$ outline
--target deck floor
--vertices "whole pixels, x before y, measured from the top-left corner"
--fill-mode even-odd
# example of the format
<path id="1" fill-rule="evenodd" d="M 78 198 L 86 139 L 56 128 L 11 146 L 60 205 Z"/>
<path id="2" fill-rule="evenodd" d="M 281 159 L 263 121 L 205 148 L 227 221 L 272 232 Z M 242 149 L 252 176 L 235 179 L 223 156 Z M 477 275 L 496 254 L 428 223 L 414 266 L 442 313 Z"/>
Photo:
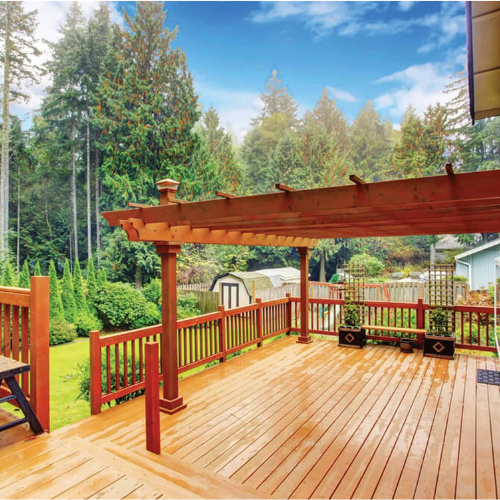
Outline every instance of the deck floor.
<path id="1" fill-rule="evenodd" d="M 26 479 L 20 483 L 0 471 L 0 498 L 107 497 L 138 497 L 143 496 L 187 498 L 231 498 L 254 497 L 297 498 L 498 498 L 500 487 L 500 387 L 476 383 L 476 368 L 499 369 L 498 359 L 457 355 L 454 361 L 424 358 L 420 351 L 406 356 L 393 347 L 369 346 L 362 350 L 339 348 L 335 341 L 317 340 L 308 345 L 295 344 L 295 338 L 288 337 L 182 381 L 179 389 L 189 407 L 173 416 L 162 414 L 162 453 L 159 457 L 145 451 L 144 400 L 139 398 L 57 431 L 37 445 L 46 455 L 36 454 L 34 444 L 21 455 L 28 457 L 32 473 L 22 476 L 23 465 L 14 463 L 19 455 L 0 449 L 0 467 L 10 456 L 9 467 Z M 50 488 L 42 473 L 48 467 L 49 455 L 66 469 L 49 476 L 58 478 Z"/>

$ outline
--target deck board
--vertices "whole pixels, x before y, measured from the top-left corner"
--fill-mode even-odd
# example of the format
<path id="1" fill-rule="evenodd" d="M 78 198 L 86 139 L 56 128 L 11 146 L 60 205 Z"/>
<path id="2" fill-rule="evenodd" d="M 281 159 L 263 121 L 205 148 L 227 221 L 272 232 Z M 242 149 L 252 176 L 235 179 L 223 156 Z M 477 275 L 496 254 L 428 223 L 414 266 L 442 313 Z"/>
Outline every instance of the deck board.
<path id="1" fill-rule="evenodd" d="M 0 497 L 13 498 L 270 498 L 498 498 L 500 479 L 500 387 L 476 383 L 476 368 L 500 369 L 498 359 L 457 354 L 454 361 L 424 358 L 421 352 L 405 355 L 394 347 L 370 345 L 361 350 L 339 348 L 336 341 L 317 339 L 310 345 L 298 345 L 295 338 L 287 337 L 181 381 L 180 392 L 189 406 L 175 415 L 161 414 L 162 455 L 156 456 L 145 451 L 144 398 L 139 398 L 35 440 L 21 434 L 17 441 L 0 448 Z"/>

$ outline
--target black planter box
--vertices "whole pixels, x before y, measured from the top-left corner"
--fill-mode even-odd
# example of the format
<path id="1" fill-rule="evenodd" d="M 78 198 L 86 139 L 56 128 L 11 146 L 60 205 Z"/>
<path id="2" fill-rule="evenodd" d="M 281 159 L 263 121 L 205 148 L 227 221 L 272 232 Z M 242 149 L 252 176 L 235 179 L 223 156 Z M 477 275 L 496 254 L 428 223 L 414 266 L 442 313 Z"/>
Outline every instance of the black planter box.
<path id="1" fill-rule="evenodd" d="M 426 333 L 424 340 L 424 355 L 428 357 L 432 357 L 446 359 L 453 359 L 455 352 L 455 335 L 451 336 L 442 336 Z"/>
<path id="2" fill-rule="evenodd" d="M 339 346 L 346 347 L 356 348 L 361 349 L 366 343 L 366 332 L 364 328 L 356 328 L 352 327 L 340 326 L 338 331 L 339 335 Z"/>

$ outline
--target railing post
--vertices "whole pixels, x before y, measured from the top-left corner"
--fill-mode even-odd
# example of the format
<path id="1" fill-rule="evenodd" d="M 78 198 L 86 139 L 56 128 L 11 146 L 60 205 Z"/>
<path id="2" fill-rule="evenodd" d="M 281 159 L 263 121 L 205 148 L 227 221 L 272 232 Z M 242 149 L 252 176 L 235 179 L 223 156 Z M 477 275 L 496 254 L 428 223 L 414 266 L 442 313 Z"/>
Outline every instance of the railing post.
<path id="1" fill-rule="evenodd" d="M 100 331 L 91 331 L 89 334 L 90 356 L 90 397 L 91 415 L 95 415 L 101 413 L 102 383 L 102 363 L 101 358 L 100 335 Z"/>
<path id="2" fill-rule="evenodd" d="M 225 306 L 223 305 L 219 305 L 218 310 L 221 314 L 219 321 L 219 341 L 221 353 L 222 357 L 218 359 L 221 363 L 226 361 L 226 339 Z"/>
<path id="3" fill-rule="evenodd" d="M 419 298 L 417 302 L 417 329 L 425 329 L 425 312 L 422 298 Z M 418 338 L 419 348 L 423 348 L 423 346 L 424 340 L 422 335 L 419 335 Z"/>
<path id="4" fill-rule="evenodd" d="M 158 343 L 154 342 L 147 342 L 145 345 L 145 403 L 146 447 L 148 451 L 158 454 L 161 453 L 160 423 L 160 405 L 159 384 L 160 380 L 159 375 L 159 366 Z"/>
<path id="5" fill-rule="evenodd" d="M 287 300 L 288 300 L 286 304 L 286 324 L 287 330 L 286 335 L 290 335 L 292 327 L 292 311 L 291 294 L 287 292 L 286 296 Z"/>
<path id="6" fill-rule="evenodd" d="M 49 432 L 50 428 L 50 396 L 49 373 L 49 346 L 50 284 L 49 277 L 31 277 L 31 299 L 30 360 L 31 369 L 30 378 L 30 401 L 33 409 L 44 431 Z"/>
<path id="7" fill-rule="evenodd" d="M 257 347 L 261 347 L 262 345 L 263 330 L 262 319 L 262 299 L 257 297 L 256 302 L 258 306 L 257 313 L 257 336 L 259 340 L 258 344 L 257 342 Z"/>

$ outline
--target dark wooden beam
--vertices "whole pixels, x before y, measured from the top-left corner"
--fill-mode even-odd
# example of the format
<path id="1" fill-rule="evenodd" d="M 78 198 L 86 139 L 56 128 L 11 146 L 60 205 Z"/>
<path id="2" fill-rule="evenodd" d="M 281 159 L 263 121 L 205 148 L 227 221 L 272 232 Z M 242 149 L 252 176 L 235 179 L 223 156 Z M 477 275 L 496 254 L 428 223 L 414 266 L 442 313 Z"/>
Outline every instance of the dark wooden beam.
<path id="1" fill-rule="evenodd" d="M 215 194 L 216 196 L 228 199 L 235 198 L 236 198 L 236 196 L 231 194 L 225 193 L 220 191 L 216 191 Z"/>
<path id="2" fill-rule="evenodd" d="M 280 191 L 286 192 L 290 192 L 297 191 L 297 190 L 293 188 L 280 183 L 279 183 L 275 185 L 275 188 Z"/>
<path id="3" fill-rule="evenodd" d="M 366 185 L 367 183 L 366 181 L 354 174 L 352 174 L 349 176 L 349 180 L 354 183 L 358 185 Z"/>
<path id="4" fill-rule="evenodd" d="M 454 176 L 455 174 L 453 167 L 454 166 L 450 163 L 446 163 L 445 166 L 445 171 L 448 176 Z"/>
<path id="5" fill-rule="evenodd" d="M 148 208 L 152 206 L 153 205 L 149 205 L 132 202 L 128 202 L 127 205 L 128 207 L 137 208 Z"/>

